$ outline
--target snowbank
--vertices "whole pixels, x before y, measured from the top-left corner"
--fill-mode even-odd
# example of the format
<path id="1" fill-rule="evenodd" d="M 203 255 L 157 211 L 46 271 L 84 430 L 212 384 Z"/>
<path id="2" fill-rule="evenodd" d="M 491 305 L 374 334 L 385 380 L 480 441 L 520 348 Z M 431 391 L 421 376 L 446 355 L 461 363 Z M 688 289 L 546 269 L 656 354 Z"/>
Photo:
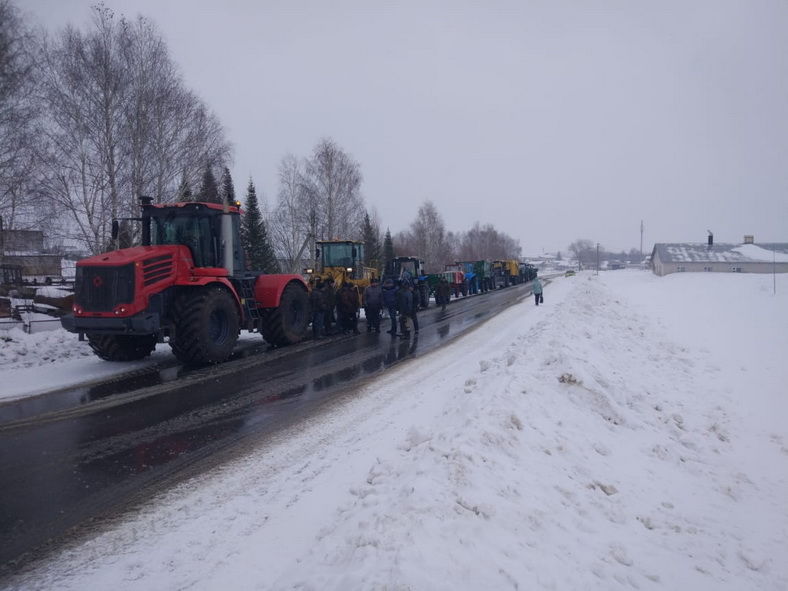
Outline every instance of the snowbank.
<path id="1" fill-rule="evenodd" d="M 788 310 L 788 278 L 779 278 L 777 296 L 771 294 L 771 276 L 683 274 L 659 278 L 647 273 L 621 271 L 561 279 L 546 288 L 544 307 L 527 303 L 508 309 L 459 341 L 392 371 L 346 403 L 230 465 L 174 489 L 119 526 L 73 548 L 11 582 L 21 588 L 232 589 L 609 589 L 618 587 L 680 589 L 783 589 L 788 586 L 787 545 L 788 437 L 784 423 Z"/>
<path id="2" fill-rule="evenodd" d="M 51 298 L 64 298 L 69 296 L 73 294 L 73 290 L 68 289 L 60 287 L 52 286 L 44 286 L 35 288 L 36 295 Z"/>
<path id="3" fill-rule="evenodd" d="M 61 329 L 31 334 L 25 333 L 19 326 L 5 331 L 0 331 L 0 368 L 3 372 L 4 382 L 11 371 L 21 368 L 36 368 L 92 355 L 91 351 L 85 342 L 80 343 L 76 336 Z M 14 394 L 7 384 L 0 398 Z M 35 381 L 36 374 L 31 372 L 28 376 L 28 381 Z M 58 320 L 53 320 L 59 324 Z"/>

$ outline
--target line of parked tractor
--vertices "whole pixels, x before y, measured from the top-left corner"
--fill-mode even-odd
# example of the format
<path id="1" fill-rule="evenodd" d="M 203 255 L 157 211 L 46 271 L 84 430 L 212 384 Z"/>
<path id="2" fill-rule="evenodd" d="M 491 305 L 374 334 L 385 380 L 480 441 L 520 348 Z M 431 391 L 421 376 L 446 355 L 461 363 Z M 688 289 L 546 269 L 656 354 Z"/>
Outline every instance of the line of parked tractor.
<path id="1" fill-rule="evenodd" d="M 304 274 L 267 274 L 260 270 L 248 270 L 240 238 L 240 204 L 228 205 L 194 202 L 155 205 L 150 197 L 140 196 L 140 217 L 131 219 L 140 223 L 141 245 L 107 252 L 81 260 L 76 265 L 72 313 L 60 318 L 64 328 L 86 339 L 97 356 L 108 361 L 128 361 L 146 358 L 158 343 L 167 342 L 178 359 L 187 364 L 220 363 L 231 356 L 241 330 L 257 332 L 272 346 L 290 345 L 304 339 L 310 319 L 309 288 L 319 279 L 333 277 L 336 288 L 349 281 L 360 293 L 374 279 L 382 279 L 376 269 L 364 267 L 364 243 L 353 241 L 317 241 L 315 268 L 304 270 Z M 396 257 L 382 277 L 413 281 L 421 306 L 427 307 L 441 279 L 446 278 L 455 297 L 488 291 L 532 280 L 537 269 L 515 260 L 454 262 L 439 273 L 424 273 L 423 262 L 416 257 Z M 118 238 L 119 222 L 113 220 L 112 239 Z"/>
<path id="2" fill-rule="evenodd" d="M 353 284 L 360 292 L 375 279 L 407 281 L 413 284 L 421 308 L 428 308 L 431 299 L 441 304 L 436 297 L 438 284 L 444 279 L 449 285 L 450 294 L 455 298 L 478 294 L 528 282 L 536 278 L 537 270 L 533 265 L 513 259 L 490 261 L 486 260 L 458 261 L 445 265 L 442 272 L 426 273 L 423 259 L 412 256 L 398 256 L 388 262 L 381 277 L 377 269 L 363 266 L 365 245 L 362 241 L 317 241 L 315 267 L 304 271 L 311 286 L 318 280 L 325 281 L 330 277 L 338 288 L 345 283 Z"/>

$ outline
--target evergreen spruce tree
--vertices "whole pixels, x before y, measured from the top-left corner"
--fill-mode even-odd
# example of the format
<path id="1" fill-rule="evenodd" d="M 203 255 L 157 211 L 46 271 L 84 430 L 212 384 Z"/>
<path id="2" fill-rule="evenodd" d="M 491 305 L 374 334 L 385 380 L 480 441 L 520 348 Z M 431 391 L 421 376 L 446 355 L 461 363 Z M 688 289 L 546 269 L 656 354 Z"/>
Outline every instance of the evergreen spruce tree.
<path id="1" fill-rule="evenodd" d="M 190 185 L 184 173 L 179 187 L 176 200 L 179 202 L 184 202 L 193 201 L 194 199 Z"/>
<path id="2" fill-rule="evenodd" d="M 242 245 L 246 254 L 248 265 L 251 269 L 260 270 L 268 274 L 280 272 L 279 264 L 268 234 L 266 225 L 259 208 L 255 187 L 250 178 L 247 190 L 246 206 L 241 223 L 241 235 Z"/>
<path id="3" fill-rule="evenodd" d="M 362 239 L 365 245 L 365 257 L 364 266 L 375 268 L 379 273 L 381 269 L 381 249 L 379 233 L 379 229 L 371 220 L 368 212 L 365 212 L 361 230 Z"/>
<path id="4" fill-rule="evenodd" d="M 233 181 L 228 167 L 224 167 L 221 183 L 221 198 L 222 202 L 232 206 L 235 203 L 236 199 Z"/>
<path id="5" fill-rule="evenodd" d="M 205 202 L 220 203 L 222 202 L 220 197 L 216 180 L 210 165 L 209 163 L 205 169 L 202 180 L 201 186 L 197 196 L 197 201 Z"/>
<path id="6" fill-rule="evenodd" d="M 392 261 L 395 256 L 392 237 L 389 229 L 387 227 L 383 245 L 383 262 L 384 274 L 392 274 Z"/>

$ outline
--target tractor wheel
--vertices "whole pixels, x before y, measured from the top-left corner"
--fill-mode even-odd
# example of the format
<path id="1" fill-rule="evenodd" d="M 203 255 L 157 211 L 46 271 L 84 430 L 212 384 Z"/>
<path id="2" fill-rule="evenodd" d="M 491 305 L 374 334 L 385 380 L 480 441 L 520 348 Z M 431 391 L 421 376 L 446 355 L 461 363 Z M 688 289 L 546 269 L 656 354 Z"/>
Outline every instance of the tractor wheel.
<path id="1" fill-rule="evenodd" d="M 296 283 L 290 283 L 285 288 L 282 294 L 279 307 L 270 310 L 263 320 L 262 325 L 262 333 L 265 340 L 271 345 L 280 346 L 297 343 L 303 339 L 309 322 L 309 304 L 308 295 L 305 289 Z"/>
<path id="2" fill-rule="evenodd" d="M 155 349 L 156 341 L 156 335 L 112 335 L 89 333 L 87 335 L 89 345 L 97 356 L 108 361 L 131 361 L 145 358 Z"/>
<path id="3" fill-rule="evenodd" d="M 169 341 L 173 352 L 179 361 L 189 364 L 204 364 L 219 363 L 226 360 L 232 353 L 238 338 L 239 328 L 239 316 L 234 297 L 225 289 L 220 287 L 191 288 L 183 292 L 175 301 L 173 317 L 175 328 L 174 334 Z"/>

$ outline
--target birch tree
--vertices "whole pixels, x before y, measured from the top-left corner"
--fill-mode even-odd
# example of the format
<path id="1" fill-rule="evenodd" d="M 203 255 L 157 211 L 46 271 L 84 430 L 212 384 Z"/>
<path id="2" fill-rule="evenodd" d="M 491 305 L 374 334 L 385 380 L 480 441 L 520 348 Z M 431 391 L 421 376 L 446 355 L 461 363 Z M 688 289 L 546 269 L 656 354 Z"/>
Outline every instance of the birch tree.
<path id="1" fill-rule="evenodd" d="M 306 190 L 304 175 L 304 165 L 295 155 L 289 154 L 283 157 L 279 165 L 277 204 L 274 210 L 270 227 L 273 246 L 279 257 L 284 263 L 285 271 L 292 273 L 301 272 L 303 257 L 309 258 L 313 252 L 317 221 L 316 206 L 312 199 L 313 194 Z"/>
<path id="2" fill-rule="evenodd" d="M 573 254 L 577 261 L 580 268 L 587 268 L 593 266 L 596 260 L 596 247 L 594 242 L 588 239 L 577 239 L 568 246 L 568 250 Z"/>
<path id="3" fill-rule="evenodd" d="M 459 248 L 457 254 L 458 260 L 470 261 L 481 260 L 495 260 L 520 259 L 522 255 L 522 248 L 517 240 L 498 230 L 491 224 L 486 224 L 482 226 L 479 222 L 475 222 L 471 229 L 461 234 L 459 241 Z"/>
<path id="4" fill-rule="evenodd" d="M 315 146 L 312 156 L 306 163 L 304 178 L 304 193 L 314 218 L 315 237 L 322 239 L 357 239 L 365 210 L 362 196 L 360 192 L 362 177 L 359 163 L 346 153 L 332 140 L 327 138 L 322 140 Z"/>
<path id="5" fill-rule="evenodd" d="M 44 196 L 70 217 L 68 229 L 72 237 L 84 242 L 91 252 L 100 252 L 106 246 L 109 223 L 113 217 L 137 215 L 139 194 L 151 195 L 156 202 L 170 202 L 177 198 L 181 186 L 198 186 L 206 161 L 220 170 L 229 158 L 230 150 L 220 123 L 193 93 L 186 89 L 161 37 L 152 23 L 141 16 L 134 23 L 118 17 L 105 6 L 94 7 L 91 26 L 84 32 L 74 27 L 67 28 L 52 39 L 43 39 L 41 54 L 41 104 L 47 114 L 41 139 L 44 171 L 40 184 Z"/>
<path id="6" fill-rule="evenodd" d="M 432 273 L 442 271 L 445 264 L 453 261 L 453 250 L 450 235 L 446 230 L 442 217 L 432 201 L 427 200 L 420 206 L 416 217 L 408 230 L 397 235 L 396 250 L 406 256 L 416 256 L 424 260 L 426 271 Z"/>
<path id="7" fill-rule="evenodd" d="M 0 215 L 3 215 L 4 229 L 38 227 L 45 217 L 41 208 L 33 198 L 38 162 L 36 151 L 36 139 L 40 117 L 36 104 L 31 98 L 35 91 L 37 80 L 34 64 L 33 39 L 26 23 L 14 5 L 6 0 L 0 0 L 0 139 Z"/>

